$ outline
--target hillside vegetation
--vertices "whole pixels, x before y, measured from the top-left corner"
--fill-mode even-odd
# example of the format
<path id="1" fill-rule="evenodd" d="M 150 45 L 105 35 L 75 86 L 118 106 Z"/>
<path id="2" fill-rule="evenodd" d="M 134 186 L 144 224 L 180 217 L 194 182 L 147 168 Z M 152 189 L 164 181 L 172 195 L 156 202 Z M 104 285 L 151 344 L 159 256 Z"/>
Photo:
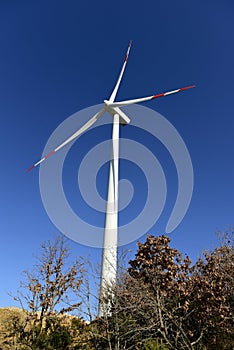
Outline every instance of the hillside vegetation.
<path id="1" fill-rule="evenodd" d="M 12 344 L 14 344 L 14 334 L 10 335 L 9 331 L 8 331 L 14 323 L 15 322 L 21 322 L 25 319 L 25 315 L 22 309 L 21 308 L 11 307 L 8 307 L 4 308 L 0 308 L 0 349 L 11 349 Z"/>
<path id="2" fill-rule="evenodd" d="M 80 258 L 73 263 L 68 260 L 69 249 L 61 237 L 54 242 L 45 242 L 42 246 L 42 253 L 31 272 L 26 272 L 23 288 L 18 291 L 16 298 L 24 309 L 16 308 L 0 308 L 0 350 L 7 350 L 86 350 L 128 350 L 230 350 L 234 348 L 234 231 L 231 230 L 221 235 L 220 245 L 212 251 L 206 253 L 193 265 L 188 256 L 183 257 L 178 250 L 170 246 L 170 239 L 164 235 L 156 237 L 148 235 L 145 243 L 139 243 L 135 258 L 129 261 L 125 270 L 120 269 L 117 284 L 109 288 L 102 303 L 107 308 L 99 319 L 92 310 L 92 297 L 85 264 Z M 82 320 L 81 312 L 87 321 Z"/>

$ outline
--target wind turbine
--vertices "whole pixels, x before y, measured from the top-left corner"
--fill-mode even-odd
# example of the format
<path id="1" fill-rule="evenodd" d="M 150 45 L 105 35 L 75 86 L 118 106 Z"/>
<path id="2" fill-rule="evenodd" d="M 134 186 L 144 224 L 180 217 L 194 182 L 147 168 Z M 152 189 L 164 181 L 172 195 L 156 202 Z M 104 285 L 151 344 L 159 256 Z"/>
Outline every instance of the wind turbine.
<path id="1" fill-rule="evenodd" d="M 161 93 L 146 97 L 116 102 L 115 100 L 124 72 L 128 59 L 132 41 L 130 41 L 127 50 L 122 68 L 113 91 L 110 96 L 109 100 L 104 100 L 104 107 L 97 113 L 86 123 L 66 140 L 28 169 L 25 171 L 29 171 L 39 165 L 53 154 L 86 131 L 90 127 L 107 111 L 113 118 L 112 141 L 111 154 L 109 168 L 109 179 L 108 192 L 106 206 L 106 215 L 104 231 L 101 278 L 100 287 L 99 312 L 99 316 L 104 315 L 105 306 L 102 301 L 102 298 L 107 290 L 108 287 L 115 283 L 117 271 L 117 257 L 118 235 L 118 190 L 119 146 L 119 129 L 120 125 L 125 125 L 130 123 L 130 119 L 120 108 L 120 107 L 143 102 L 180 92 L 195 87 L 195 85 L 188 86 L 171 91 Z"/>

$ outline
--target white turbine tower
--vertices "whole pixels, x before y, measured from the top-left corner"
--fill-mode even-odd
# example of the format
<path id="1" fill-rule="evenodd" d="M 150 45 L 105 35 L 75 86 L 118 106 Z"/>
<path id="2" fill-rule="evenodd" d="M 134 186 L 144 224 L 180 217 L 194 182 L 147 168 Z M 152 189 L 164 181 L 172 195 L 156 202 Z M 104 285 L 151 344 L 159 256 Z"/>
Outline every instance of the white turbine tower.
<path id="1" fill-rule="evenodd" d="M 83 133 L 90 127 L 107 111 L 113 118 L 112 143 L 109 172 L 109 179 L 108 192 L 106 206 L 106 217 L 105 222 L 103 246 L 101 279 L 100 286 L 99 316 L 103 315 L 105 311 L 105 306 L 102 302 L 102 298 L 107 290 L 107 288 L 115 283 L 117 271 L 117 257 L 118 235 L 118 179 L 119 157 L 119 126 L 128 124 L 130 123 L 130 119 L 119 107 L 147 101 L 179 92 L 195 87 L 194 85 L 181 88 L 171 91 L 157 94 L 152 96 L 117 102 L 115 100 L 127 62 L 132 42 L 130 41 L 121 71 L 116 84 L 109 100 L 104 100 L 104 106 L 102 110 L 95 114 L 92 118 L 73 134 L 61 144 L 28 169 L 26 170 L 28 171 L 40 164 L 50 156 L 56 152 Z"/>

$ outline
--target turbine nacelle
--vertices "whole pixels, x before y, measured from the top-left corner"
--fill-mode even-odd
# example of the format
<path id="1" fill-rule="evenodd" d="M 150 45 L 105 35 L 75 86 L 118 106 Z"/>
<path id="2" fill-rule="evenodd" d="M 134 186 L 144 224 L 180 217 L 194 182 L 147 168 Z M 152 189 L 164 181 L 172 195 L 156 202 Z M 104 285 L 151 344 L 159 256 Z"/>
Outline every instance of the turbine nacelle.
<path id="1" fill-rule="evenodd" d="M 108 100 L 104 100 L 104 103 L 106 107 L 111 106 L 113 103 L 112 102 Z"/>
<path id="2" fill-rule="evenodd" d="M 113 103 L 108 100 L 104 100 L 105 109 L 113 118 L 115 114 L 119 115 L 119 121 L 121 125 L 125 125 L 130 123 L 131 120 L 130 119 L 121 109 L 117 107 L 113 107 Z"/>

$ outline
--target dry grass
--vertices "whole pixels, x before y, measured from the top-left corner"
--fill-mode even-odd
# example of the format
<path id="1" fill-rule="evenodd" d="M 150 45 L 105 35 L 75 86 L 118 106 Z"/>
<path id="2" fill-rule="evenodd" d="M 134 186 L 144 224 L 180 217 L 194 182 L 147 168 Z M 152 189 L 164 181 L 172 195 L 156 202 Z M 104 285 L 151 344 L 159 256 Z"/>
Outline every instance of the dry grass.
<path id="1" fill-rule="evenodd" d="M 0 308 L 0 349 L 5 350 L 11 349 L 12 347 L 11 345 L 7 345 L 5 342 L 5 336 L 7 332 L 7 328 L 13 323 L 15 319 L 22 320 L 25 318 L 25 314 L 23 310 L 21 308 L 13 307 L 3 307 L 5 308 Z"/>

